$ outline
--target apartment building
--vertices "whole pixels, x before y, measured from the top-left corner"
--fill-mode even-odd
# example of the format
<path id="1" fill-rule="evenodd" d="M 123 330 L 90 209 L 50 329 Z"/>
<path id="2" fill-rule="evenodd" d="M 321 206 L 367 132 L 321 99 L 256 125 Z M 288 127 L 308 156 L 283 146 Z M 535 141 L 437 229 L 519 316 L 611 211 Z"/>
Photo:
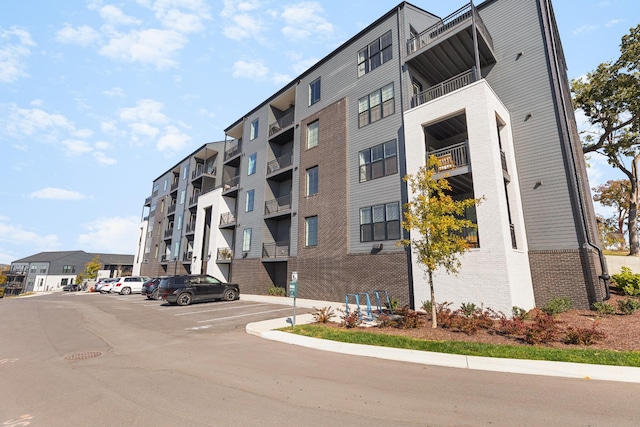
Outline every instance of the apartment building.
<path id="1" fill-rule="evenodd" d="M 438 175 L 448 177 L 455 198 L 484 197 L 482 204 L 466 213 L 478 226 L 465 235 L 472 247 L 463 257 L 459 275 L 435 274 L 437 299 L 458 304 L 469 301 L 509 313 L 514 306 L 530 309 L 555 297 L 569 296 L 577 307 L 584 308 L 607 297 L 606 268 L 597 237 L 594 213 L 572 106 L 563 53 L 550 0 L 488 0 L 476 6 L 471 2 L 443 18 L 403 1 L 280 90 L 225 128 L 225 141 L 212 148 L 203 147 L 154 182 L 154 196 L 166 178 L 185 191 L 202 191 L 196 205 L 184 209 L 194 227 L 192 240 L 187 233 L 176 234 L 175 220 L 159 212 L 185 198 L 164 190 L 166 205 L 159 209 L 157 198 L 149 200 L 149 226 L 157 230 L 143 230 L 144 259 L 165 256 L 157 269 L 140 273 L 206 272 L 241 285 L 242 292 L 264 294 L 270 286 L 286 287 L 292 272 L 298 272 L 298 297 L 342 301 L 348 295 L 384 289 L 401 303 L 416 307 L 430 298 L 424 272 L 409 249 L 397 244 L 405 234 L 401 227 L 403 205 L 412 197 L 402 177 L 416 172 L 432 154 L 441 159 Z M 215 179 L 181 187 L 180 176 L 209 162 L 216 165 Z"/>

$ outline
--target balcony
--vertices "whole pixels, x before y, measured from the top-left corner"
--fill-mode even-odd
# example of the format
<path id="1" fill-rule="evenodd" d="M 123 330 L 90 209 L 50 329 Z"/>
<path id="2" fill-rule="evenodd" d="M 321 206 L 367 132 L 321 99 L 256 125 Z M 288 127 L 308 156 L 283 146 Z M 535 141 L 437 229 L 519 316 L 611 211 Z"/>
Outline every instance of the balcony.
<path id="1" fill-rule="evenodd" d="M 219 222 L 220 227 L 229 227 L 235 225 L 236 221 L 236 219 L 234 214 L 230 212 L 225 212 L 227 213 L 222 213 L 220 217 L 220 224 Z"/>
<path id="2" fill-rule="evenodd" d="M 289 256 L 289 241 L 281 241 L 283 242 L 264 243 L 262 250 L 262 258 L 281 258 Z"/>
<path id="3" fill-rule="evenodd" d="M 171 192 L 175 191 L 178 187 L 179 185 L 179 181 L 176 181 L 172 183 L 170 188 L 170 192 Z"/>
<path id="4" fill-rule="evenodd" d="M 293 160 L 293 152 L 290 152 L 275 159 L 268 162 L 267 167 L 267 175 L 270 175 L 276 173 L 281 170 L 286 168 L 292 166 Z"/>
<path id="5" fill-rule="evenodd" d="M 188 224 L 185 230 L 186 235 L 187 234 L 191 234 L 195 232 L 196 226 L 196 221 L 194 220 Z"/>
<path id="6" fill-rule="evenodd" d="M 152 198 L 151 196 L 145 199 L 144 206 L 151 206 Z"/>
<path id="7" fill-rule="evenodd" d="M 199 196 L 200 196 L 200 192 L 197 192 L 189 198 L 188 206 L 192 206 L 196 204 L 197 204 Z"/>
<path id="8" fill-rule="evenodd" d="M 172 237 L 173 233 L 173 226 L 172 228 L 168 228 L 168 229 L 164 231 L 164 238 L 167 239 Z"/>
<path id="9" fill-rule="evenodd" d="M 290 126 L 294 123 L 295 116 L 293 111 L 284 115 L 279 119 L 269 125 L 269 136 L 271 136 Z"/>
<path id="10" fill-rule="evenodd" d="M 275 199 L 269 200 L 265 202 L 265 216 L 275 216 L 286 213 L 290 212 L 291 208 L 291 194 L 289 194 Z"/>
<path id="11" fill-rule="evenodd" d="M 193 253 L 192 251 L 188 251 L 183 253 L 182 262 L 185 263 L 190 263 L 193 257 Z"/>
<path id="12" fill-rule="evenodd" d="M 176 210 L 177 204 L 173 204 L 168 206 L 167 213 L 170 214 L 174 213 Z"/>
<path id="13" fill-rule="evenodd" d="M 166 255 L 162 255 L 161 258 L 160 262 L 163 264 L 169 263 L 170 255 L 164 254 Z"/>
<path id="14" fill-rule="evenodd" d="M 217 250 L 217 254 L 216 261 L 219 262 L 231 262 L 231 261 L 233 257 L 233 252 L 231 248 L 227 247 L 222 247 L 224 248 L 218 248 Z"/>
<path id="15" fill-rule="evenodd" d="M 224 160 L 225 162 L 239 155 L 241 151 L 242 147 L 241 141 L 239 140 L 234 140 L 226 149 L 224 155 Z"/>
<path id="16" fill-rule="evenodd" d="M 223 192 L 231 192 L 237 190 L 239 183 L 240 177 L 239 175 L 232 178 L 228 179 L 223 182 Z"/>
<path id="17" fill-rule="evenodd" d="M 452 174 L 458 174 L 470 172 L 470 164 L 468 158 L 468 141 L 464 142 L 448 146 L 444 148 L 433 151 L 428 151 L 427 156 L 433 155 L 438 159 L 439 163 L 436 169 L 437 174 L 446 172 Z"/>
<path id="18" fill-rule="evenodd" d="M 411 100 L 411 107 L 413 108 L 426 103 L 475 82 L 477 79 L 475 67 L 455 76 L 413 96 Z"/>

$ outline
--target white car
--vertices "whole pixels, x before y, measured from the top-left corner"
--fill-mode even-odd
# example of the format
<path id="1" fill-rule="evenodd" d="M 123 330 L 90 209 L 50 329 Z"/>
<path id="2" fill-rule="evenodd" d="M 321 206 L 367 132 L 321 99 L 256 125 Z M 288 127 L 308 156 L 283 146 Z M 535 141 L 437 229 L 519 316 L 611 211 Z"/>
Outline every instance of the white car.
<path id="1" fill-rule="evenodd" d="M 99 289 L 100 294 L 109 293 L 116 281 L 120 279 L 117 279 L 112 281 L 104 283 Z"/>
<path id="2" fill-rule="evenodd" d="M 105 278 L 107 279 L 102 279 L 97 282 L 94 286 L 94 292 L 99 292 L 105 284 L 113 282 L 118 279 L 112 278 Z"/>
<path id="3" fill-rule="evenodd" d="M 118 278 L 118 280 L 112 283 L 112 285 L 109 290 L 110 293 L 118 293 L 122 295 L 127 295 L 133 293 L 141 293 L 143 283 L 148 279 L 148 277 L 142 276 L 129 276 L 125 277 Z"/>

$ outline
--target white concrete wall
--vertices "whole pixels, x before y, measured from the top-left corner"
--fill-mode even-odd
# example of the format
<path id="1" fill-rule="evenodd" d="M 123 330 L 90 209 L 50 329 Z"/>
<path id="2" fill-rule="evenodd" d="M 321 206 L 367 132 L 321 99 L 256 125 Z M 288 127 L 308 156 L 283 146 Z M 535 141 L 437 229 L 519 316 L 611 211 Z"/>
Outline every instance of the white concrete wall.
<path id="1" fill-rule="evenodd" d="M 449 275 L 442 269 L 434 274 L 436 302 L 453 302 L 453 308 L 458 308 L 461 303 L 472 303 L 510 314 L 513 306 L 529 309 L 535 305 L 519 191 L 511 138 L 509 113 L 485 81 L 480 81 L 409 111 L 405 115 L 405 137 L 407 150 L 407 172 L 413 175 L 425 162 L 426 151 L 424 141 L 423 126 L 466 111 L 470 161 L 473 173 L 474 194 L 476 198 L 484 197 L 483 201 L 477 208 L 478 229 L 480 248 L 472 249 L 460 257 L 462 265 L 457 275 Z M 503 149 L 508 158 L 511 183 L 510 203 L 512 218 L 518 238 L 518 250 L 512 248 L 496 123 L 496 113 L 507 123 L 507 131 L 502 133 Z M 416 257 L 412 255 L 414 292 L 417 307 L 429 298 L 429 287 L 422 266 L 417 264 Z"/>
<path id="2" fill-rule="evenodd" d="M 623 266 L 630 268 L 634 273 L 640 273 L 640 257 L 626 256 L 621 256 L 609 255 L 605 257 L 607 265 L 608 273 L 610 276 L 614 274 L 620 273 Z"/>
<path id="3" fill-rule="evenodd" d="M 219 247 L 232 247 L 234 242 L 227 242 L 218 226 L 221 214 L 230 211 L 222 196 L 222 187 L 199 196 L 198 201 L 193 252 L 197 258 L 192 259 L 192 274 L 198 274 L 205 273 L 224 281 L 228 281 L 228 266 L 225 264 L 220 264 L 216 263 L 217 251 Z M 211 207 L 211 230 L 209 242 L 208 242 L 210 258 L 207 263 L 206 271 L 201 271 L 202 263 L 199 258 L 203 248 L 203 238 L 204 234 L 206 213 L 204 211 Z"/>
<path id="4" fill-rule="evenodd" d="M 145 249 L 146 241 L 145 237 L 147 233 L 148 229 L 148 221 L 142 221 L 140 225 L 139 231 L 139 235 L 138 244 L 136 255 L 134 258 L 134 262 L 132 270 L 132 276 L 140 276 L 141 266 L 144 260 L 149 258 L 151 254 L 149 253 L 145 253 Z"/>

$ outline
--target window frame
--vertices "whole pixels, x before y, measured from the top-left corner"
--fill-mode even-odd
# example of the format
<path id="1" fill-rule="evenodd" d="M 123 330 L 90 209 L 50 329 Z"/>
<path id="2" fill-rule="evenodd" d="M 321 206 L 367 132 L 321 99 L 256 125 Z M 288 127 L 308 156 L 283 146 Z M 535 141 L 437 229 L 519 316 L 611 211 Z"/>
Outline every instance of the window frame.
<path id="1" fill-rule="evenodd" d="M 360 243 L 391 240 L 398 240 L 401 238 L 400 209 L 399 201 L 364 207 L 359 209 L 360 235 Z"/>
<path id="2" fill-rule="evenodd" d="M 243 231 L 243 237 L 242 252 L 246 252 L 250 251 L 251 247 L 252 233 L 252 228 L 245 228 Z"/>
<path id="3" fill-rule="evenodd" d="M 381 36 L 369 43 L 363 48 L 358 51 L 357 56 L 357 76 L 361 77 L 393 59 L 393 37 L 392 32 L 390 29 Z"/>
<path id="4" fill-rule="evenodd" d="M 358 127 L 361 128 L 395 114 L 395 91 L 394 82 L 392 82 L 358 99 Z"/>
<path id="5" fill-rule="evenodd" d="M 398 170 L 397 140 L 393 139 L 376 145 L 363 150 L 358 153 L 359 171 L 359 182 L 366 182 L 392 175 L 397 174 Z M 381 174 L 375 174 L 377 164 L 380 164 Z M 376 153 L 381 153 L 381 157 L 376 157 Z"/>
<path id="6" fill-rule="evenodd" d="M 246 191 L 245 198 L 245 212 L 249 212 L 253 211 L 254 207 L 255 195 L 255 189 L 251 189 Z"/>
<path id="7" fill-rule="evenodd" d="M 247 164 L 247 174 L 248 176 L 252 175 L 256 173 L 257 155 L 257 153 L 253 153 L 248 157 Z"/>
<path id="8" fill-rule="evenodd" d="M 307 125 L 307 150 L 318 146 L 319 142 L 319 120 L 315 120 Z"/>
<path id="9" fill-rule="evenodd" d="M 256 118 L 255 120 L 251 122 L 250 129 L 250 140 L 253 140 L 257 138 L 259 133 L 259 118 Z"/>
<path id="10" fill-rule="evenodd" d="M 319 77 L 309 83 L 309 106 L 313 105 L 321 100 L 321 77 Z"/>
<path id="11" fill-rule="evenodd" d="M 314 247 L 318 246 L 318 215 L 313 215 L 315 216 L 310 216 L 305 218 L 305 247 Z"/>
<path id="12" fill-rule="evenodd" d="M 306 170 L 306 192 L 305 194 L 307 197 L 317 195 L 319 190 L 319 185 L 318 178 L 319 178 L 318 165 L 311 167 Z"/>

